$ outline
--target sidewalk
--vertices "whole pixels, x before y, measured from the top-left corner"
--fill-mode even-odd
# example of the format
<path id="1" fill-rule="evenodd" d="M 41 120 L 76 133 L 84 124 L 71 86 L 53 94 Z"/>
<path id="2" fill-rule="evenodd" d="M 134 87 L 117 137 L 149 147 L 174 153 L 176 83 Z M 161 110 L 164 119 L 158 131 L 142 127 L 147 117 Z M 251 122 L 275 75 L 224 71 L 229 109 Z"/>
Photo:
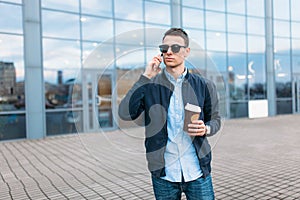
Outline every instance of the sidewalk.
<path id="1" fill-rule="evenodd" d="M 150 179 L 145 158 L 143 139 L 143 128 L 135 128 L 102 133 L 67 135 L 37 140 L 28 140 L 0 142 L 0 199 L 35 199 L 124 199 L 128 200 L 135 199 L 154 199 Z M 216 199 L 299 199 L 300 195 L 300 131 L 299 127 L 300 121 L 300 115 L 284 115 L 275 117 L 256 119 L 246 119 L 226 120 L 220 134 L 209 139 L 213 148 L 212 175 L 215 189 Z"/>

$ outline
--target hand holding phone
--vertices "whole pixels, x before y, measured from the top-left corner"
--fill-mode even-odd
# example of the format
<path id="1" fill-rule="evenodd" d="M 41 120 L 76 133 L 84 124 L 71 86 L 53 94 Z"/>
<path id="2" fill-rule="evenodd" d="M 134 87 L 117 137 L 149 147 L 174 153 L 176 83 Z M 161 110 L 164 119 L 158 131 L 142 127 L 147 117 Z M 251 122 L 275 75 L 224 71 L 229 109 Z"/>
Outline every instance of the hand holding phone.
<path id="1" fill-rule="evenodd" d="M 158 56 L 153 57 L 153 59 L 149 62 L 143 75 L 151 79 L 152 78 L 156 76 L 161 70 L 160 65 L 162 61 L 162 59 L 161 55 L 156 55 Z"/>

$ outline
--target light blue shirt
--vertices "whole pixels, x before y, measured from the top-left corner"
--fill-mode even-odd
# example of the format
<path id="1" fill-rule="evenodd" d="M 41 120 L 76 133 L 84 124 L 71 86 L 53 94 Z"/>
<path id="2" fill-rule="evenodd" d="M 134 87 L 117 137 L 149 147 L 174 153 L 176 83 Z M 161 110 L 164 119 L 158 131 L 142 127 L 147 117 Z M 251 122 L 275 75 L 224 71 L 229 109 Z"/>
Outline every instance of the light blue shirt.
<path id="1" fill-rule="evenodd" d="M 165 70 L 168 79 L 174 86 L 174 90 L 170 100 L 170 104 L 168 109 L 167 124 L 168 136 L 168 140 L 164 156 L 165 162 L 165 168 L 166 176 L 161 178 L 173 182 L 181 182 L 183 176 L 185 182 L 192 181 L 202 176 L 202 172 L 200 166 L 192 140 L 190 136 L 185 132 L 183 131 L 184 115 L 184 108 L 182 96 L 182 83 L 186 74 L 187 74 L 187 70 L 185 69 L 184 73 L 175 80 L 175 78 Z"/>

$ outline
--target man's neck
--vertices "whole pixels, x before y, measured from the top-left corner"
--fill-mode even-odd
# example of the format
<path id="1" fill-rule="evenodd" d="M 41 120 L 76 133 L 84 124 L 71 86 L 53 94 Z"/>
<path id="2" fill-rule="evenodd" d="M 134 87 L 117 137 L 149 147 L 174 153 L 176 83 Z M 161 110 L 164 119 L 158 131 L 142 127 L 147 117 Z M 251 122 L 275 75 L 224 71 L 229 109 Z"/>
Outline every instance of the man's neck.
<path id="1" fill-rule="evenodd" d="M 167 72 L 175 78 L 176 81 L 177 79 L 180 75 L 184 73 L 185 68 L 183 64 L 182 66 L 172 67 L 170 67 L 166 66 L 166 68 Z"/>

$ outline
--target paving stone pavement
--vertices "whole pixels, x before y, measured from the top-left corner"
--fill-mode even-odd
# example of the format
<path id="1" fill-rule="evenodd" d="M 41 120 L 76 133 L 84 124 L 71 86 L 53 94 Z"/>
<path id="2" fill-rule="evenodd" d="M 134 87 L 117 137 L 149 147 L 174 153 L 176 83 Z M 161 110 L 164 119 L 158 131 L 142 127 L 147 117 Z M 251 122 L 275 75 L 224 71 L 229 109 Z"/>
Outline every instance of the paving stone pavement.
<path id="1" fill-rule="evenodd" d="M 133 128 L 108 132 L 85 134 L 66 135 L 36 140 L 0 141 L 0 199 L 34 199 L 136 199 L 154 199 L 150 179 L 145 158 L 143 139 L 143 128 Z M 300 115 L 283 115 L 274 117 L 255 119 L 244 119 L 226 120 L 222 129 L 219 134 L 209 139 L 213 149 L 212 174 L 216 199 L 300 199 L 300 145 L 300 131 L 299 127 Z M 184 195 L 181 199 L 186 199 Z"/>

